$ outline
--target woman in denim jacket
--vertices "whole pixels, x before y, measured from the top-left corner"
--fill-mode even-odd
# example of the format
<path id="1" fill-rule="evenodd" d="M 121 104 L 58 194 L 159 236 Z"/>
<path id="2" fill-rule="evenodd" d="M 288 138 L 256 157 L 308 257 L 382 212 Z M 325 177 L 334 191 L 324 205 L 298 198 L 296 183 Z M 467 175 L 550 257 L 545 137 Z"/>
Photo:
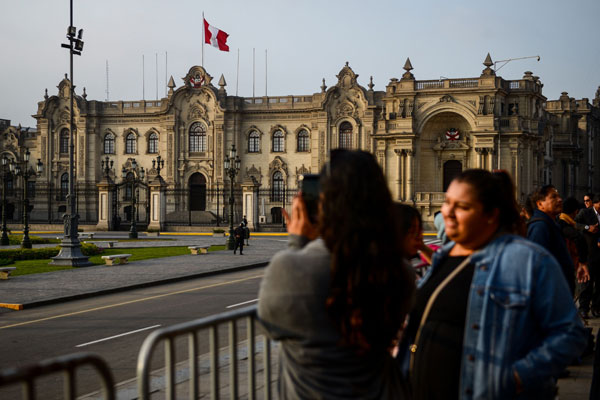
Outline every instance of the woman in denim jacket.
<path id="1" fill-rule="evenodd" d="M 453 181 L 448 188 L 442 209 L 447 235 L 452 241 L 434 255 L 432 268 L 419 284 L 416 304 L 411 314 L 403 344 L 409 349 L 410 378 L 414 399 L 522 399 L 554 399 L 556 392 L 556 376 L 576 357 L 580 355 L 586 344 L 584 331 L 560 267 L 551 255 L 541 247 L 515 234 L 523 232 L 512 183 L 506 172 L 492 173 L 482 170 L 466 170 Z"/>

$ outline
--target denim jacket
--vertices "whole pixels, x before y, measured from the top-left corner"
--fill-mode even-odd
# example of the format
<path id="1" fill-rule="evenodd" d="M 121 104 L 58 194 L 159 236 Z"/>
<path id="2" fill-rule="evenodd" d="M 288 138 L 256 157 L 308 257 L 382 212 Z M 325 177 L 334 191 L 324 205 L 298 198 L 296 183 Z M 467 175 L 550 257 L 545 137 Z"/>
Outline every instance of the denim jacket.
<path id="1" fill-rule="evenodd" d="M 523 391 L 518 399 L 554 399 L 555 377 L 575 358 L 581 354 L 586 344 L 584 328 L 578 315 L 568 287 L 559 265 L 545 249 L 521 237 L 513 235 L 502 235 L 497 237 L 483 249 L 473 254 L 471 262 L 476 268 L 470 289 L 461 364 L 460 399 L 507 399 L 516 397 L 516 386 L 513 371 L 517 372 L 522 384 Z M 450 242 L 434 255 L 432 267 L 421 281 L 420 287 L 448 254 L 454 243 Z"/>

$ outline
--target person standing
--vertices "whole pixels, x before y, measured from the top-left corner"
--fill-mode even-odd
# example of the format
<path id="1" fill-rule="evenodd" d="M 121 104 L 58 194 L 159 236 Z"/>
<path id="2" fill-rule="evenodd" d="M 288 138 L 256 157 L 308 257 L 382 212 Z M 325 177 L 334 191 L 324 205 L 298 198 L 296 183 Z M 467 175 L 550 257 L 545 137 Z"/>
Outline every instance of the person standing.
<path id="1" fill-rule="evenodd" d="M 523 399 L 552 400 L 556 393 L 556 376 L 575 358 L 581 354 L 586 344 L 585 332 L 560 267 L 547 250 L 521 237 L 523 225 L 515 199 L 511 178 L 504 172 L 493 173 L 478 169 L 464 171 L 449 184 L 442 207 L 447 236 L 452 241 L 433 255 L 433 264 L 426 276 L 419 282 L 416 303 L 411 313 L 400 350 L 400 357 L 409 353 L 410 357 L 401 358 L 405 371 L 409 369 L 414 399 L 466 399 Z"/>
<path id="2" fill-rule="evenodd" d="M 579 227 L 582 227 L 582 231 L 588 248 L 588 267 L 590 274 L 590 281 L 584 284 L 579 298 L 579 308 L 581 313 L 586 314 L 590 312 L 591 305 L 591 312 L 593 317 L 600 317 L 600 249 L 597 244 L 600 239 L 600 232 L 599 228 L 600 220 L 600 195 L 595 193 L 586 204 L 586 208 L 582 209 L 575 218 L 575 222 L 579 223 Z M 592 206 L 587 206 L 590 202 Z"/>
<path id="3" fill-rule="evenodd" d="M 593 194 L 591 193 L 587 193 L 589 194 L 585 194 L 583 199 L 585 208 L 589 208 L 592 207 L 592 202 Z"/>
<path id="4" fill-rule="evenodd" d="M 240 251 L 240 255 L 243 255 L 244 237 L 244 228 L 243 223 L 239 223 L 241 224 L 239 226 L 235 228 L 234 233 L 235 242 L 234 253 L 235 255 L 238 248 L 239 246 Z"/>
<path id="5" fill-rule="evenodd" d="M 530 198 L 535 208 L 531 217 L 527 224 L 527 238 L 543 247 L 553 255 L 560 266 L 567 283 L 573 296 L 575 292 L 575 268 L 565 240 L 559 226 L 556 222 L 558 215 L 562 212 L 563 206 L 563 202 L 556 188 L 552 185 L 546 185 L 534 191 Z"/>
<path id="6" fill-rule="evenodd" d="M 396 342 L 413 299 L 415 284 L 414 272 L 403 261 L 404 255 L 398 243 L 402 242 L 399 230 L 394 224 L 382 223 L 393 215 L 391 196 L 382 171 L 374 156 L 366 151 L 331 150 L 329 162 L 321 174 L 317 222 L 313 221 L 301 194 L 293 198 L 291 217 L 284 211 L 289 238 L 289 249 L 276 253 L 266 268 L 259 292 L 258 316 L 269 337 L 280 342 L 278 388 L 280 400 L 327 399 L 333 400 L 366 399 L 401 400 L 409 398 L 397 363 L 390 353 Z"/>

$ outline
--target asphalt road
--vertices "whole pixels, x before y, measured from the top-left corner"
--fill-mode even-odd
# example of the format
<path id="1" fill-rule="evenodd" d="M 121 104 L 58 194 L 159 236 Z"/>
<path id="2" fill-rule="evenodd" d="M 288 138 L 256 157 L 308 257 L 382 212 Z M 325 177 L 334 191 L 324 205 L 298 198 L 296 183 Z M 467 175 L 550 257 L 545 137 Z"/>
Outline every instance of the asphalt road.
<path id="1" fill-rule="evenodd" d="M 167 285 L 148 288 L 17 312 L 0 314 L 0 368 L 24 365 L 52 357 L 82 351 L 88 351 L 98 354 L 107 361 L 113 372 L 116 383 L 134 378 L 138 352 L 144 339 L 155 329 L 215 314 L 256 303 L 258 290 L 263 268 L 224 274 Z M 62 385 L 56 383 L 61 377 L 54 377 L 41 381 L 38 390 L 44 399 L 60 398 Z M 99 389 L 97 379 L 88 371 L 82 374 L 77 390 L 79 395 Z M 0 398 L 5 399 L 19 398 L 20 388 L 11 387 L 0 392 Z M 178 360 L 185 360 L 186 342 L 177 343 Z M 200 354 L 206 352 L 206 340 L 200 337 Z M 162 361 L 159 354 L 156 361 Z M 225 337 L 221 343 L 227 343 Z"/>

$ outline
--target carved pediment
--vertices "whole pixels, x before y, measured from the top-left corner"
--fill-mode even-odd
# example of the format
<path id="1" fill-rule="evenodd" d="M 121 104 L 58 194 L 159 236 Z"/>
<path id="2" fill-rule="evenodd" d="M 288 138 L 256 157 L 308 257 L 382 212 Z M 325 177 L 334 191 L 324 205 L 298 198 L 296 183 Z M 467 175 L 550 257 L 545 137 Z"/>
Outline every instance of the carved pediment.
<path id="1" fill-rule="evenodd" d="M 273 161 L 269 164 L 269 171 L 270 175 L 274 172 L 278 170 L 283 171 L 287 177 L 288 172 L 288 168 L 287 165 L 280 156 L 276 156 Z"/>
<path id="2" fill-rule="evenodd" d="M 201 119 L 206 119 L 207 111 L 206 107 L 202 104 L 199 102 L 197 102 L 190 106 L 188 113 L 188 120 Z"/>
<path id="3" fill-rule="evenodd" d="M 349 67 L 349 63 L 347 61 L 346 64 L 342 69 L 337 76 L 338 80 L 337 86 L 343 88 L 349 88 L 357 85 L 357 79 L 359 75 L 354 73 L 354 71 Z"/>
<path id="4" fill-rule="evenodd" d="M 199 89 L 205 86 L 211 86 L 212 76 L 209 75 L 203 67 L 199 66 L 193 66 L 189 71 L 183 79 L 185 85 L 193 89 Z"/>
<path id="5" fill-rule="evenodd" d="M 261 167 L 257 168 L 253 163 L 250 168 L 246 168 L 245 175 L 245 177 L 253 182 L 259 182 L 262 180 L 262 176 Z"/>

